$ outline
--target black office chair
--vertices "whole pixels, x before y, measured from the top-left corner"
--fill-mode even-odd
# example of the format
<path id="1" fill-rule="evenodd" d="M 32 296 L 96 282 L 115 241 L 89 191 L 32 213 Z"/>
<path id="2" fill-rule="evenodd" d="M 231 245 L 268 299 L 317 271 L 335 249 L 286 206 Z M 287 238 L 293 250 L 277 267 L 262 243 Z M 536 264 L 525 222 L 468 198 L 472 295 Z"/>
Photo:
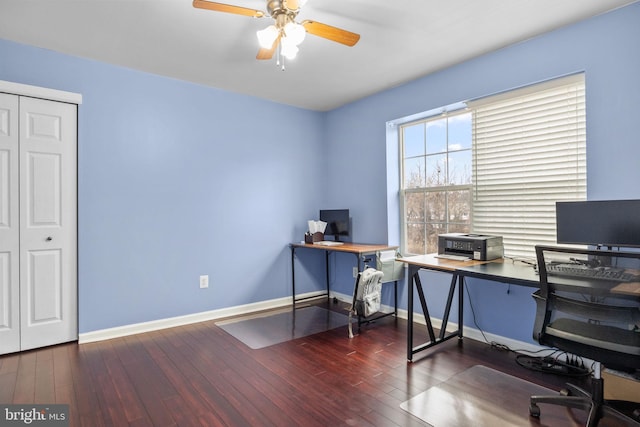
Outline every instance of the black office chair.
<path id="1" fill-rule="evenodd" d="M 558 349 L 594 361 L 590 392 L 571 384 L 557 396 L 532 396 L 530 402 L 530 414 L 534 417 L 540 417 L 539 403 L 554 404 L 588 411 L 587 426 L 596 426 L 603 416 L 613 417 L 625 424 L 639 426 L 640 404 L 625 405 L 628 415 L 613 407 L 624 402 L 604 400 L 604 382 L 601 376 L 601 364 L 608 368 L 635 373 L 640 369 L 640 253 L 587 250 L 562 247 L 536 246 L 540 289 L 533 294 L 537 307 L 533 336 L 540 344 Z"/>

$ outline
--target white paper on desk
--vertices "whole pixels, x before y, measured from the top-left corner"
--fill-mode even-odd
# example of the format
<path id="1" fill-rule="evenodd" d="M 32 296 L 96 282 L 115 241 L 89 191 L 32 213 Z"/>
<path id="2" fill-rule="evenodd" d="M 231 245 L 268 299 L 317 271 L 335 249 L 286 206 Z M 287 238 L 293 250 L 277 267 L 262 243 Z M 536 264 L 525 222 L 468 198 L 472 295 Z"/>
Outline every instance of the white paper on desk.
<path id="1" fill-rule="evenodd" d="M 309 232 L 312 234 L 317 232 L 324 233 L 327 223 L 322 221 L 319 221 L 309 220 L 308 223 Z"/>
<path id="2" fill-rule="evenodd" d="M 396 251 L 394 250 L 388 250 L 384 251 L 380 251 L 379 253 L 380 261 L 384 262 L 387 261 L 394 260 L 396 256 Z"/>

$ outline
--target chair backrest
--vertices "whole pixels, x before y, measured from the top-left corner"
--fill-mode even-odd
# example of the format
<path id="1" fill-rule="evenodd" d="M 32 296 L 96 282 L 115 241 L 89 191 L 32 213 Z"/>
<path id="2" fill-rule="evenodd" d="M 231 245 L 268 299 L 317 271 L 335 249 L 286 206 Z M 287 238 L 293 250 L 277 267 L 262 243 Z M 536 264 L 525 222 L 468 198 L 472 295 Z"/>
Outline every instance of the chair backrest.
<path id="1" fill-rule="evenodd" d="M 539 343 L 594 360 L 614 369 L 631 370 L 640 369 L 640 252 L 606 251 L 539 245 L 536 250 L 540 289 L 533 295 L 537 305 L 533 336 Z"/>

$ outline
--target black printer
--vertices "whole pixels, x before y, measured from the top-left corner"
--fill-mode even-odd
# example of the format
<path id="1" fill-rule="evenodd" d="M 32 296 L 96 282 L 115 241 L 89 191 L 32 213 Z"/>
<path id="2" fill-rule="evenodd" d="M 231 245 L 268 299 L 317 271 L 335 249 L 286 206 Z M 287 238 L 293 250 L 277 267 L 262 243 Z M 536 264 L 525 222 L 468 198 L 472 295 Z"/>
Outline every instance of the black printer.
<path id="1" fill-rule="evenodd" d="M 495 236 L 472 234 L 452 233 L 438 235 L 438 254 L 465 256 L 475 260 L 485 261 L 502 258 L 504 253 L 503 241 L 502 236 Z"/>

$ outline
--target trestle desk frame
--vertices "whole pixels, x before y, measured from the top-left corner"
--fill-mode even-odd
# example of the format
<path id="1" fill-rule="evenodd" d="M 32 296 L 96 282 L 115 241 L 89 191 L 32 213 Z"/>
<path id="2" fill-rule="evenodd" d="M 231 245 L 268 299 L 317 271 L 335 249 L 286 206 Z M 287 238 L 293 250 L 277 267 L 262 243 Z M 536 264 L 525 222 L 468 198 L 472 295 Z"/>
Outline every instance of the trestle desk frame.
<path id="1" fill-rule="evenodd" d="M 353 254 L 356 258 L 356 265 L 359 272 L 363 271 L 366 260 L 371 256 L 375 257 L 379 251 L 394 250 L 399 246 L 393 246 L 377 244 L 364 244 L 344 242 L 340 245 L 329 246 L 306 243 L 293 243 L 289 244 L 291 251 L 292 295 L 294 311 L 296 307 L 296 303 L 326 295 L 328 300 L 330 299 L 330 268 L 329 255 L 332 253 L 346 253 Z M 320 251 L 324 251 L 325 257 L 326 293 L 312 296 L 296 298 L 295 275 L 295 254 L 297 249 L 306 249 Z M 397 316 L 397 302 L 398 298 L 397 289 L 397 279 L 394 282 L 394 311 L 389 313 L 384 313 L 363 321 L 359 316 L 358 319 L 358 326 L 380 318 L 392 315 Z"/>
<path id="2" fill-rule="evenodd" d="M 408 293 L 407 352 L 407 358 L 409 362 L 413 362 L 413 355 L 422 351 L 440 344 L 452 338 L 463 338 L 464 319 L 463 315 L 465 277 L 474 277 L 493 281 L 537 288 L 540 283 L 532 265 L 508 260 L 478 261 L 474 260 L 460 261 L 438 258 L 433 254 L 401 258 L 398 260 L 407 263 L 409 286 Z M 451 280 L 442 322 L 438 336 L 436 336 L 430 316 L 428 307 L 419 273 L 422 269 L 432 271 L 437 271 L 451 274 Z M 429 341 L 415 346 L 413 344 L 414 327 L 413 320 L 414 288 L 418 296 L 425 319 Z M 457 300 L 458 308 L 457 330 L 453 331 L 446 331 L 457 288 L 458 294 Z"/>

